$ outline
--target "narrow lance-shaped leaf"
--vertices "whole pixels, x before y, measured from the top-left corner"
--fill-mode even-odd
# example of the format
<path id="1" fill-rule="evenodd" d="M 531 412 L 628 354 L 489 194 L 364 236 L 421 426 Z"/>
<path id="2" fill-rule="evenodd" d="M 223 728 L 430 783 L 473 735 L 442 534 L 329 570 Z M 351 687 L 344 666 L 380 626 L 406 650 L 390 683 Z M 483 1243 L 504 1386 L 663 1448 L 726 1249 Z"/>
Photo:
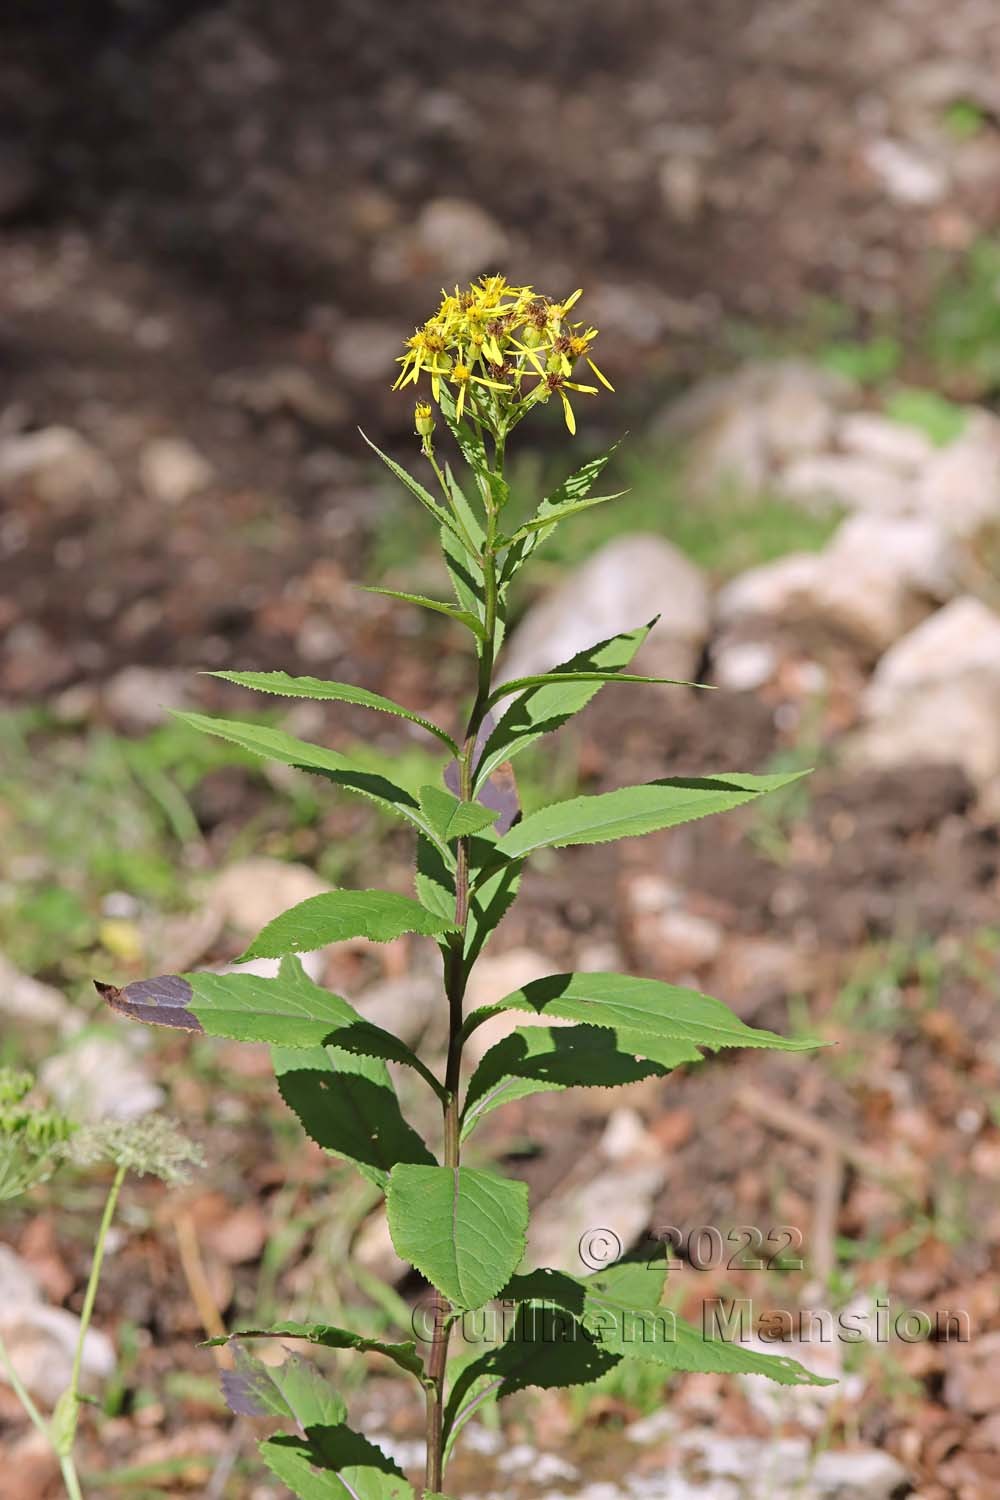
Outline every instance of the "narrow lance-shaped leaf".
<path id="1" fill-rule="evenodd" d="M 544 1017 L 556 1017 L 586 1025 L 607 1027 L 616 1033 L 620 1048 L 659 1062 L 658 1045 L 679 1043 L 712 1049 L 734 1046 L 758 1047 L 789 1051 L 807 1050 L 819 1044 L 809 1039 L 789 1039 L 765 1030 L 750 1027 L 718 1000 L 695 991 L 656 980 L 611 973 L 580 973 L 560 974 L 534 981 L 507 996 L 502 1002 L 475 1010 L 466 1021 L 465 1032 L 467 1036 L 489 1017 L 510 1009 L 532 1011 Z M 677 1065 L 675 1050 L 665 1056 L 665 1066 Z"/>
<path id="2" fill-rule="evenodd" d="M 658 1062 L 637 1059 L 631 1052 L 620 1048 L 616 1034 L 610 1029 L 584 1025 L 548 1028 L 539 1026 L 520 1028 L 488 1050 L 469 1082 L 462 1114 L 462 1136 L 465 1140 L 484 1116 L 505 1103 L 543 1091 L 562 1090 L 575 1086 L 611 1088 L 653 1076 L 665 1076 L 669 1069 Z M 701 1055 L 694 1045 L 677 1043 L 678 1062 L 698 1061 Z"/>
<path id="3" fill-rule="evenodd" d="M 484 746 L 479 749 L 475 781 L 477 790 L 504 760 L 510 760 L 544 734 L 560 727 L 590 702 L 603 685 L 600 680 L 567 680 L 566 674 L 580 672 L 617 672 L 629 663 L 656 623 L 654 618 L 648 625 L 618 634 L 587 648 L 553 669 L 553 674 L 559 674 L 561 680 L 523 691 L 506 709 L 498 723 L 494 724 Z M 499 697 L 510 691 L 505 683 L 496 690 Z"/>
<path id="4" fill-rule="evenodd" d="M 280 1093 L 312 1139 L 331 1154 L 353 1162 L 368 1179 L 384 1190 L 392 1169 L 401 1162 L 433 1166 L 434 1159 L 423 1140 L 403 1117 L 385 1062 L 365 1056 L 354 1055 L 336 1046 L 309 1049 L 272 1048 L 272 1058 Z"/>
<path id="5" fill-rule="evenodd" d="M 487 1172 L 461 1167 L 431 1167 L 401 1164 L 392 1171 L 387 1192 L 387 1209 L 390 1232 L 397 1253 L 417 1269 L 455 1306 L 468 1310 L 482 1306 L 497 1294 L 523 1256 L 528 1218 L 527 1186 Z"/>
<path id="6" fill-rule="evenodd" d="M 533 533 L 545 531 L 546 535 L 551 528 L 573 515 L 596 506 L 623 497 L 629 491 L 620 491 L 611 494 L 593 497 L 560 506 L 556 510 L 545 511 L 520 527 L 508 538 L 504 538 L 501 545 L 515 543 L 523 540 Z"/>
<path id="7" fill-rule="evenodd" d="M 393 474 L 399 480 L 443 528 L 458 536 L 454 520 L 445 508 L 403 467 L 386 454 L 359 429 L 364 440 Z"/>
<path id="8" fill-rule="evenodd" d="M 453 922 L 427 910 L 416 900 L 396 893 L 376 890 L 336 890 L 310 897 L 286 911 L 265 926 L 236 962 L 240 963 L 262 957 L 279 957 L 291 953 L 315 951 L 331 943 L 362 937 L 374 942 L 387 942 L 407 933 L 435 936 L 447 931 Z"/>
<path id="9" fill-rule="evenodd" d="M 480 639 L 485 639 L 485 633 L 482 622 L 477 614 L 469 610 L 459 608 L 447 602 L 430 599 L 424 596 L 380 587 L 368 587 L 363 591 L 385 596 L 441 614 L 466 627 Z"/>
<path id="10" fill-rule="evenodd" d="M 624 1261 L 582 1280 L 557 1271 L 542 1270 L 511 1278 L 502 1296 L 522 1304 L 515 1332 L 495 1356 L 494 1367 L 505 1379 L 500 1395 L 540 1382 L 523 1346 L 552 1342 L 554 1313 L 560 1311 L 576 1325 L 561 1327 L 561 1337 L 571 1348 L 575 1341 L 590 1341 L 609 1356 L 659 1364 L 674 1371 L 758 1374 L 784 1385 L 827 1385 L 836 1383 L 816 1375 L 788 1356 L 761 1354 L 736 1342 L 707 1337 L 697 1328 L 661 1304 L 664 1267 Z"/>
<path id="11" fill-rule="evenodd" d="M 505 587 L 541 541 L 545 539 L 567 512 L 567 507 L 575 507 L 588 496 L 590 490 L 617 447 L 617 443 L 606 452 L 588 461 L 572 474 L 549 496 L 542 500 L 530 526 L 516 540 L 512 539 L 501 572 L 501 582 Z"/>
<path id="12" fill-rule="evenodd" d="M 751 775 L 728 773 L 702 777 L 668 778 L 603 794 L 573 798 L 530 814 L 498 841 L 497 851 L 507 856 L 522 857 L 544 847 L 600 843 L 656 831 L 743 805 L 764 793 L 785 786 L 807 773 L 798 772 L 789 774 Z"/>
<path id="13" fill-rule="evenodd" d="M 416 799 L 410 792 L 377 773 L 370 771 L 336 751 L 301 740 L 268 726 L 207 716 L 196 713 L 178 712 L 175 716 L 197 729 L 239 745 L 252 753 L 304 771 L 322 775 L 336 784 L 365 797 L 410 823 L 434 841 L 437 837 L 427 823 Z"/>
<path id="14" fill-rule="evenodd" d="M 393 715 L 418 725 L 436 737 L 455 754 L 459 753 L 456 743 L 451 736 L 432 721 L 379 694 L 350 684 L 328 681 L 309 676 L 294 677 L 282 671 L 260 672 L 216 671 L 208 674 L 246 688 L 279 696 L 304 698 L 313 701 L 335 701 L 353 704 Z"/>
<path id="15" fill-rule="evenodd" d="M 366 1337 L 331 1324 L 287 1320 L 267 1328 L 242 1330 L 235 1334 L 206 1340 L 203 1347 L 214 1347 L 228 1344 L 248 1358 L 239 1341 L 249 1339 L 294 1338 L 327 1348 L 381 1354 L 407 1373 L 422 1381 L 425 1377 L 424 1363 L 413 1341 L 394 1343 Z M 262 1367 L 280 1376 L 283 1388 L 288 1385 L 287 1372 L 303 1366 L 310 1372 L 309 1381 L 316 1377 L 323 1380 L 318 1371 L 304 1361 L 297 1367 L 286 1360 L 284 1365 Z M 347 1411 L 340 1402 L 341 1417 L 307 1417 L 296 1412 L 296 1419 L 305 1427 L 326 1421 L 334 1425 Z M 324 1390 L 330 1391 L 328 1383 L 323 1381 Z"/>

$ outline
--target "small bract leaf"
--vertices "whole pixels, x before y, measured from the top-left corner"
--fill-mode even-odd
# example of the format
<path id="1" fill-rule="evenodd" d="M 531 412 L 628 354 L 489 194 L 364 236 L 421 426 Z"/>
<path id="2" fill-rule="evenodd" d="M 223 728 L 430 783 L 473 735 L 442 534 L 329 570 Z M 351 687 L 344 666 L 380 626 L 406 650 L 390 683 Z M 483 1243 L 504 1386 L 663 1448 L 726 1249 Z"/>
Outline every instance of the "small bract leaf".
<path id="1" fill-rule="evenodd" d="M 390 1232 L 396 1252 L 416 1268 L 455 1306 L 465 1309 L 479 1308 L 497 1294 L 523 1256 L 528 1218 L 527 1186 L 487 1172 L 468 1168 L 430 1167 L 401 1164 L 392 1171 L 387 1192 L 387 1209 Z"/>
<path id="2" fill-rule="evenodd" d="M 421 808 L 430 825 L 445 844 L 481 831 L 497 821 L 498 812 L 479 803 L 461 800 L 445 789 L 428 785 L 421 788 L 419 795 Z"/>
<path id="3" fill-rule="evenodd" d="M 206 1340 L 205 1347 L 214 1347 L 229 1343 L 241 1349 L 240 1340 L 254 1338 L 288 1338 L 301 1339 L 323 1347 L 345 1350 L 352 1349 L 362 1352 L 374 1352 L 385 1356 L 406 1372 L 421 1380 L 425 1377 L 424 1364 L 413 1341 L 393 1343 L 366 1337 L 334 1325 L 289 1320 L 261 1329 L 243 1330 L 234 1335 Z M 280 1372 L 288 1368 L 287 1360 L 284 1366 L 263 1366 L 268 1371 L 276 1369 Z M 313 1423 L 303 1421 L 303 1427 Z"/>
<path id="4" fill-rule="evenodd" d="M 289 1353 L 281 1365 L 268 1365 L 251 1354 L 236 1337 L 228 1341 L 234 1353 L 235 1369 L 222 1371 L 220 1376 L 223 1393 L 233 1414 L 249 1416 L 268 1415 L 293 1420 L 301 1430 L 316 1425 L 336 1425 L 344 1422 L 347 1415 L 346 1405 L 328 1381 L 316 1367 L 297 1353 Z M 220 1339 L 212 1343 L 227 1342 Z"/>

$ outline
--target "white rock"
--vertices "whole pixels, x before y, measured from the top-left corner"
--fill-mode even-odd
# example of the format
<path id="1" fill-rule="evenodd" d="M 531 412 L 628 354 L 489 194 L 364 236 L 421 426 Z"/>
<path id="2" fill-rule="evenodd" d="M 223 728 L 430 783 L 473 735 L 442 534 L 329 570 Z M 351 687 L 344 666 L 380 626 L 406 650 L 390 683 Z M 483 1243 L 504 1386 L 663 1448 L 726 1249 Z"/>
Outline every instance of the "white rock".
<path id="1" fill-rule="evenodd" d="M 995 677 L 982 679 L 971 673 L 949 682 L 937 681 L 903 700 L 891 716 L 874 720 L 856 734 L 844 749 L 846 758 L 851 764 L 868 767 L 903 767 L 910 764 L 959 764 L 980 789 L 992 788 L 991 802 L 993 806 L 1000 769 L 1000 684 Z"/>
<path id="2" fill-rule="evenodd" d="M 883 137 L 868 144 L 863 153 L 865 162 L 890 197 L 901 204 L 917 207 L 925 207 L 938 203 L 948 191 L 948 176 L 943 167 L 910 144 L 887 137 Z"/>
<path id="3" fill-rule="evenodd" d="M 855 516 L 845 521 L 822 554 L 793 554 L 740 575 L 720 591 L 716 603 L 719 619 L 726 625 L 757 615 L 789 623 L 817 623 L 849 634 L 871 650 L 883 651 L 928 613 L 934 600 L 946 599 L 955 591 L 958 563 L 947 538 L 931 523 L 912 518 L 881 519 Z"/>
<path id="4" fill-rule="evenodd" d="M 30 1270 L 9 1247 L 0 1245 L 0 1332 L 15 1370 L 30 1392 L 46 1406 L 52 1407 L 69 1384 L 81 1320 L 67 1310 L 47 1305 Z M 92 1390 L 113 1371 L 115 1362 L 113 1346 L 105 1335 L 91 1326 L 84 1341 L 82 1369 L 84 1390 Z M 0 1367 L 0 1380 L 7 1380 Z"/>
<path id="5" fill-rule="evenodd" d="M 164 722 L 172 711 L 184 708 L 189 704 L 190 674 L 181 671 L 132 665 L 121 669 L 104 684 L 102 695 L 105 707 L 119 725 L 134 729 L 150 729 Z"/>
<path id="6" fill-rule="evenodd" d="M 163 1106 L 165 1096 L 161 1088 L 153 1082 L 133 1049 L 138 1043 L 127 1044 L 113 1037 L 98 1035 L 74 1040 L 67 1050 L 47 1058 L 39 1072 L 39 1080 L 57 1105 L 67 1113 L 82 1121 L 94 1121 L 109 1117 L 125 1120 L 137 1119 Z"/>
<path id="7" fill-rule="evenodd" d="M 494 273 L 508 252 L 509 244 L 507 235 L 493 217 L 477 204 L 464 199 L 442 197 L 427 203 L 419 214 L 416 225 L 417 242 L 421 251 L 432 260 L 434 267 L 446 276 L 461 279 Z"/>
<path id="8" fill-rule="evenodd" d="M 988 413 L 975 412 L 960 437 L 946 447 L 935 451 L 925 466 L 916 490 L 915 505 L 919 513 L 935 521 L 953 536 L 973 539 L 983 528 L 1000 523 L 1000 422 Z"/>
<path id="9" fill-rule="evenodd" d="M 808 451 L 824 444 L 832 426 L 832 411 L 843 407 L 852 399 L 853 387 L 843 377 L 801 359 L 752 362 L 732 373 L 703 380 L 670 406 L 656 425 L 664 435 L 690 438 L 723 422 L 734 410 L 754 407 L 760 412 L 769 443 L 779 453 Z"/>
<path id="10" fill-rule="evenodd" d="M 888 1452 L 871 1449 L 853 1450 L 828 1450 L 820 1454 L 811 1468 L 810 1475 L 811 1482 L 822 1500 L 889 1500 L 905 1484 L 909 1477 L 902 1465 Z"/>
<path id="11" fill-rule="evenodd" d="M 653 1208 L 666 1177 L 667 1165 L 661 1154 L 659 1161 L 640 1161 L 627 1166 L 621 1163 L 543 1201 L 532 1217 L 528 1238 L 527 1262 L 577 1274 L 613 1263 L 622 1251 L 631 1247 L 648 1227 Z"/>
<path id="12" fill-rule="evenodd" d="M 0 1015 L 19 1025 L 38 1025 L 69 1029 L 77 1017 L 58 990 L 18 971 L 4 956 L 0 954 Z"/>
<path id="13" fill-rule="evenodd" d="M 848 510 L 889 516 L 905 514 L 914 505 L 914 488 L 904 478 L 881 463 L 857 456 L 818 453 L 803 456 L 790 463 L 776 479 L 777 489 L 790 498 L 813 504 L 833 503 Z"/>
<path id="14" fill-rule="evenodd" d="M 832 1404 L 849 1405 L 860 1398 L 865 1386 L 864 1378 L 856 1374 L 846 1374 L 843 1369 L 842 1346 L 835 1340 L 790 1339 L 777 1341 L 752 1337 L 739 1340 L 743 1347 L 757 1354 L 786 1356 L 794 1359 L 810 1371 L 837 1383 L 825 1386 L 782 1386 L 756 1375 L 742 1375 L 738 1377 L 749 1404 L 760 1415 L 774 1424 L 794 1423 L 809 1432 L 818 1433 L 825 1425 Z"/>
<path id="15" fill-rule="evenodd" d="M 364 1222 L 351 1246 L 351 1256 L 359 1264 L 377 1275 L 380 1281 L 392 1285 L 398 1284 L 409 1272 L 409 1265 L 400 1259 L 393 1244 L 384 1205 L 380 1205 Z"/>
<path id="16" fill-rule="evenodd" d="M 53 426 L 33 432 L 9 436 L 0 441 L 0 486 L 29 486 L 42 500 L 55 506 L 70 506 L 90 500 L 105 501 L 115 498 L 120 488 L 115 469 L 99 450 L 78 432 L 67 427 Z"/>
<path id="17" fill-rule="evenodd" d="M 881 658 L 866 691 L 863 706 L 870 717 L 892 717 L 908 697 L 935 684 L 952 681 L 967 673 L 1000 681 L 1000 616 L 977 598 L 967 595 L 955 599 L 923 622 L 899 641 Z"/>
<path id="18" fill-rule="evenodd" d="M 768 476 L 768 457 L 765 426 L 761 414 L 755 407 L 737 405 L 700 433 L 691 446 L 688 454 L 686 476 L 691 487 L 698 495 L 729 487 L 747 493 L 754 493 L 763 488 Z"/>
<path id="19" fill-rule="evenodd" d="M 677 549 L 656 535 L 634 534 L 619 538 L 605 545 L 549 595 L 532 607 L 514 633 L 501 663 L 500 680 L 546 671 L 602 640 L 644 624 L 659 613 L 661 618 L 629 668 L 651 675 L 690 679 L 696 671 L 711 619 L 708 589 L 700 570 Z"/>
<path id="20" fill-rule="evenodd" d="M 384 381 L 388 370 L 392 369 L 394 360 L 402 352 L 399 331 L 395 324 L 372 319 L 352 319 L 339 326 L 330 342 L 330 358 L 335 369 L 349 380 L 361 382 Z"/>
<path id="21" fill-rule="evenodd" d="M 139 472 L 143 488 L 150 497 L 165 504 L 177 505 L 209 488 L 214 480 L 214 470 L 206 458 L 185 438 L 165 436 L 151 440 L 144 446 L 139 458 Z"/>
<path id="22" fill-rule="evenodd" d="M 622 1162 L 653 1158 L 659 1154 L 659 1147 L 636 1110 L 621 1106 L 612 1111 L 599 1142 L 599 1148 L 603 1156 L 610 1162 Z"/>
<path id="23" fill-rule="evenodd" d="M 911 476 L 923 468 L 933 457 L 936 451 L 928 436 L 918 429 L 873 412 L 859 411 L 845 414 L 837 424 L 836 439 L 842 449 L 853 456 L 872 461 Z"/>
<path id="24" fill-rule="evenodd" d="M 763 686 L 773 678 L 780 664 L 780 657 L 776 648 L 768 642 L 721 637 L 712 644 L 713 679 L 718 686 L 728 691 L 741 692 L 753 691 Z"/>
<path id="25" fill-rule="evenodd" d="M 327 892 L 331 887 L 306 865 L 264 857 L 252 857 L 232 863 L 214 879 L 207 898 L 213 907 L 240 936 L 251 937 L 282 913 L 302 901 Z"/>

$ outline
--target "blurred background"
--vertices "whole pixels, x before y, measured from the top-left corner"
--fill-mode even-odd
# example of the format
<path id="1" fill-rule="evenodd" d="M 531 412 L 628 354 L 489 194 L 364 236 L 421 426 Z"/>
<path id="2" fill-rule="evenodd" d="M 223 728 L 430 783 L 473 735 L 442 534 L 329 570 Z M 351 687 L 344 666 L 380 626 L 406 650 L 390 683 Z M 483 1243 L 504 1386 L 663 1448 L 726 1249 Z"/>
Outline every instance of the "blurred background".
<path id="1" fill-rule="evenodd" d="M 523 805 L 671 773 L 817 767 L 809 781 L 726 821 L 541 860 L 477 980 L 480 1004 L 548 971 L 621 967 L 718 993 L 752 1023 L 835 1042 L 815 1058 L 725 1057 L 663 1083 L 530 1099 L 494 1116 L 477 1139 L 483 1162 L 517 1161 L 539 1212 L 533 1258 L 579 1272 L 580 1235 L 606 1227 L 628 1245 L 676 1226 L 683 1259 L 669 1297 L 689 1317 L 710 1297 L 751 1297 L 754 1309 L 964 1313 L 971 1336 L 812 1341 L 791 1352 L 840 1380 L 819 1394 L 658 1372 L 512 1401 L 502 1427 L 481 1425 L 454 1481 L 476 1496 L 750 1500 L 753 1495 L 987 1500 L 1000 1487 L 1000 1048 L 997 1043 L 1000 841 L 1000 38 L 993 1 L 848 3 L 637 0 L 398 6 L 383 0 L 83 0 L 75 7 L 11 0 L 0 33 L 0 1061 L 38 1069 L 41 1094 L 84 1119 L 169 1109 L 204 1146 L 208 1164 L 186 1191 L 131 1185 L 97 1308 L 84 1446 L 91 1496 L 277 1497 L 197 1344 L 207 1322 L 340 1313 L 400 1334 L 422 1289 L 396 1263 L 373 1195 L 300 1138 L 258 1050 L 139 1034 L 101 1012 L 89 983 L 227 963 L 275 912 L 334 884 L 408 888 L 409 841 L 366 808 L 188 732 L 168 712 L 187 705 L 257 716 L 380 763 L 398 754 L 417 786 L 437 771 L 429 741 L 346 708 L 252 706 L 198 669 L 282 668 L 363 683 L 451 724 L 469 672 L 460 635 L 357 588 L 358 581 L 434 594 L 448 586 L 424 518 L 372 463 L 357 424 L 417 471 L 411 400 L 390 390 L 401 342 L 453 283 L 496 270 L 561 298 L 579 286 L 615 396 L 580 397 L 574 458 L 555 409 L 518 433 L 511 503 L 528 508 L 575 462 L 629 433 L 609 472 L 628 497 L 563 528 L 515 598 L 509 672 L 663 614 L 642 665 L 719 689 L 608 690 L 542 754 L 518 761 Z M 101 1175 L 61 1173 L 2 1213 L 0 1327 L 43 1406 L 66 1378 L 50 1311 L 79 1314 Z M 315 975 L 431 1052 L 441 1043 L 431 945 L 415 941 L 317 954 Z M 375 1362 L 364 1393 L 346 1362 L 341 1375 L 361 1423 L 412 1467 L 420 1413 Z M 59 1493 L 50 1463 L 0 1383 L 4 1500 Z M 739 1257 L 739 1225 L 802 1232 L 775 1270 L 753 1271 Z"/>

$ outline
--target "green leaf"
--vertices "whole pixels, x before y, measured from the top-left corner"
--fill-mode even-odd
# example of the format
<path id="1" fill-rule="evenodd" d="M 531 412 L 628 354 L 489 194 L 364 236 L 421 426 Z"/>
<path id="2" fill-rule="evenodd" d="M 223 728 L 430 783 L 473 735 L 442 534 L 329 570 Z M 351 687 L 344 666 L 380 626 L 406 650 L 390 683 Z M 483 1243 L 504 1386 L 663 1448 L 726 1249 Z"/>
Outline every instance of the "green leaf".
<path id="1" fill-rule="evenodd" d="M 520 884 L 523 861 L 505 860 L 484 875 L 475 877 L 475 885 L 470 898 L 464 956 L 467 967 L 476 960 L 492 933 L 515 901 Z M 493 851 L 484 841 L 474 842 L 470 866 L 474 872 Z"/>
<path id="2" fill-rule="evenodd" d="M 301 1500 L 415 1500 L 414 1492 L 399 1469 L 377 1446 L 344 1425 L 312 1427 L 304 1438 L 282 1435 L 268 1439 L 259 1445 L 260 1456 L 271 1472 Z"/>
<path id="3" fill-rule="evenodd" d="M 508 707 L 484 746 L 476 771 L 475 784 L 477 791 L 501 761 L 512 759 L 542 735 L 558 728 L 589 703 L 600 689 L 601 681 L 567 680 L 567 674 L 590 671 L 615 672 L 629 663 L 655 623 L 655 619 L 646 626 L 618 634 L 584 650 L 553 669 L 561 681 L 526 690 Z M 505 684 L 497 692 L 506 692 Z"/>
<path id="4" fill-rule="evenodd" d="M 392 1241 L 399 1256 L 411 1264 L 454 1305 L 465 1310 L 480 1307 L 494 1297 L 510 1276 L 523 1255 L 528 1217 L 527 1186 L 475 1169 L 401 1164 L 392 1171 L 387 1192 L 387 1214 Z"/>
<path id="5" fill-rule="evenodd" d="M 756 775 L 729 773 L 696 778 L 668 778 L 607 793 L 570 799 L 528 815 L 497 842 L 498 853 L 521 858 L 540 848 L 606 842 L 656 831 L 740 806 L 769 791 L 779 789 L 807 773 Z"/>
<path id="6" fill-rule="evenodd" d="M 361 937 L 377 942 L 387 942 L 405 933 L 437 936 L 454 924 L 428 911 L 417 901 L 399 894 L 377 890 L 338 890 L 310 897 L 286 911 L 267 925 L 236 962 L 240 963 L 262 957 L 279 957 L 292 952 L 310 952 L 335 942 Z"/>
<path id="7" fill-rule="evenodd" d="M 606 1028 L 582 1025 L 550 1028 L 538 1026 L 520 1028 L 488 1050 L 470 1080 L 464 1101 L 462 1138 L 466 1138 L 485 1115 L 505 1103 L 543 1091 L 561 1090 L 571 1087 L 613 1087 L 653 1076 L 664 1076 L 668 1069 L 655 1062 L 641 1061 L 620 1047 L 615 1032 Z M 701 1055 L 696 1048 L 683 1049 L 683 1061 L 698 1060 Z"/>
<path id="8" fill-rule="evenodd" d="M 611 1028 L 617 1035 L 620 1048 L 660 1062 L 669 1067 L 693 1058 L 676 1050 L 676 1043 L 687 1047 L 717 1049 L 736 1045 L 790 1051 L 804 1050 L 820 1045 L 812 1040 L 790 1039 L 749 1026 L 718 1000 L 692 990 L 649 979 L 611 973 L 568 973 L 533 981 L 495 1005 L 477 1009 L 466 1019 L 465 1036 L 491 1016 L 509 1009 L 525 1010 L 586 1025 Z"/>
<path id="9" fill-rule="evenodd" d="M 629 491 L 621 491 L 606 495 L 593 497 L 561 506 L 557 509 L 540 513 L 509 536 L 501 540 L 500 545 L 506 546 L 523 540 L 532 534 L 544 530 L 547 535 L 550 529 L 572 515 L 604 503 L 623 497 Z"/>
<path id="10" fill-rule="evenodd" d="M 655 1363 L 675 1371 L 759 1374 L 785 1385 L 827 1385 L 836 1383 L 813 1374 L 790 1357 L 760 1354 L 737 1343 L 705 1337 L 700 1330 L 661 1305 L 664 1268 L 624 1261 L 581 1280 L 558 1271 L 542 1270 L 512 1278 L 502 1296 L 523 1304 L 514 1334 L 528 1342 L 552 1338 L 554 1310 L 568 1314 L 576 1327 L 562 1327 L 562 1338 L 569 1343 L 588 1338 L 609 1355 Z M 516 1349 L 505 1355 L 503 1345 L 494 1365 L 505 1376 L 501 1396 L 536 1380 L 525 1381 Z"/>
<path id="11" fill-rule="evenodd" d="M 376 773 L 369 771 L 338 752 L 300 740 L 269 726 L 212 717 L 190 712 L 177 712 L 174 716 L 195 728 L 239 745 L 252 753 L 301 770 L 322 775 L 337 784 L 369 799 L 408 821 L 430 838 L 436 837 L 428 826 L 416 800 L 408 791 Z"/>
<path id="12" fill-rule="evenodd" d="M 417 837 L 415 887 L 421 904 L 447 923 L 453 924 L 456 906 L 455 875 L 443 857 L 439 846 L 423 837 Z"/>
<path id="13" fill-rule="evenodd" d="M 400 481 L 439 524 L 457 535 L 454 521 L 446 509 L 436 501 L 426 488 L 410 475 L 408 471 L 381 450 L 359 429 L 364 440 L 368 445 L 380 458 L 393 475 Z"/>
<path id="14" fill-rule="evenodd" d="M 326 1045 L 360 1056 L 381 1059 L 410 1067 L 420 1074 L 443 1103 L 447 1102 L 448 1094 L 434 1075 L 422 1061 L 398 1036 L 360 1017 L 350 1025 L 339 1028 L 326 1038 Z"/>
<path id="15" fill-rule="evenodd" d="M 205 1340 L 203 1347 L 214 1347 L 229 1343 L 239 1351 L 239 1340 L 254 1338 L 294 1338 L 332 1349 L 377 1353 L 385 1356 L 406 1372 L 423 1381 L 425 1377 L 424 1363 L 418 1352 L 416 1342 L 392 1343 L 366 1337 L 340 1327 L 323 1323 L 287 1320 L 269 1327 L 241 1330 L 237 1334 Z M 297 1420 L 305 1427 L 317 1424 L 334 1425 L 344 1417 L 318 1416 L 308 1419 L 296 1413 Z M 279 1373 L 288 1369 L 288 1361 L 282 1366 L 263 1366 L 267 1371 Z M 314 1375 L 318 1375 L 313 1366 L 306 1366 Z"/>
<path id="16" fill-rule="evenodd" d="M 442 843 L 448 843 L 481 831 L 494 823 L 498 816 L 498 812 L 479 803 L 461 800 L 445 789 L 428 785 L 420 788 L 419 797 L 421 808 L 427 821 Z"/>
<path id="17" fill-rule="evenodd" d="M 501 581 L 505 586 L 531 554 L 536 546 L 546 538 L 568 511 L 568 507 L 575 507 L 586 498 L 593 484 L 605 467 L 617 447 L 617 443 L 606 452 L 588 461 L 572 474 L 549 496 L 542 500 L 534 517 L 517 540 L 513 538 L 502 568 Z"/>
<path id="18" fill-rule="evenodd" d="M 393 1168 L 399 1163 L 434 1164 L 433 1155 L 404 1117 L 384 1061 L 351 1053 L 334 1045 L 312 1049 L 272 1048 L 272 1058 L 280 1093 L 313 1140 L 330 1153 L 353 1162 L 371 1182 L 384 1189 Z"/>
<path id="19" fill-rule="evenodd" d="M 99 986 L 112 1009 L 133 1019 L 242 1041 L 275 1043 L 293 1047 L 310 1047 L 320 1044 L 331 1032 L 360 1018 L 350 1003 L 309 980 L 296 957 L 283 958 L 277 977 L 266 978 L 250 974 L 220 974 L 200 972 L 135 981 L 118 991 L 108 986 Z"/>
<path id="20" fill-rule="evenodd" d="M 316 1367 L 297 1353 L 290 1353 L 281 1365 L 269 1365 L 251 1355 L 236 1336 L 208 1341 L 213 1345 L 228 1344 L 234 1353 L 235 1369 L 221 1371 L 221 1386 L 228 1406 L 234 1414 L 248 1416 L 273 1416 L 292 1421 L 302 1430 L 314 1425 L 335 1425 L 345 1422 L 347 1415 L 346 1405 L 328 1381 Z"/>
<path id="21" fill-rule="evenodd" d="M 573 683 L 593 683 L 599 685 L 613 681 L 625 683 L 695 687 L 704 686 L 689 681 L 623 673 L 618 671 L 554 671 L 511 680 L 495 689 L 488 700 L 490 707 L 510 694 L 528 688 L 550 685 L 558 686 Z"/>
<path id="22" fill-rule="evenodd" d="M 314 701 L 337 701 L 349 703 L 388 713 L 418 725 L 439 739 L 457 756 L 460 752 L 456 742 L 435 723 L 381 695 L 353 685 L 323 680 L 310 676 L 294 677 L 282 671 L 262 672 L 243 672 L 217 671 L 207 674 L 253 690 L 280 696 L 304 698 Z"/>
<path id="23" fill-rule="evenodd" d="M 435 600 L 422 596 L 380 587 L 367 587 L 364 591 L 386 596 L 424 608 L 443 615 L 463 625 L 471 631 L 481 640 L 485 639 L 485 633 L 482 622 L 478 615 L 470 610 L 458 608 L 449 603 Z"/>

